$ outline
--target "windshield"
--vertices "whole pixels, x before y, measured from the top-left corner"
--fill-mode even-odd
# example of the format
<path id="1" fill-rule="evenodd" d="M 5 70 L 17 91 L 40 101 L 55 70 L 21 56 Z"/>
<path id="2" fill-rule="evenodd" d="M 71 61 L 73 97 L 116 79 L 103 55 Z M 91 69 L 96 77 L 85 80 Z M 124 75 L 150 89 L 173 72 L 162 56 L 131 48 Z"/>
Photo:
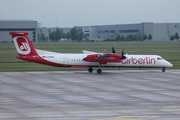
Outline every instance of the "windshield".
<path id="1" fill-rule="evenodd" d="M 159 57 L 158 56 L 157 60 L 163 60 L 163 58 Z"/>

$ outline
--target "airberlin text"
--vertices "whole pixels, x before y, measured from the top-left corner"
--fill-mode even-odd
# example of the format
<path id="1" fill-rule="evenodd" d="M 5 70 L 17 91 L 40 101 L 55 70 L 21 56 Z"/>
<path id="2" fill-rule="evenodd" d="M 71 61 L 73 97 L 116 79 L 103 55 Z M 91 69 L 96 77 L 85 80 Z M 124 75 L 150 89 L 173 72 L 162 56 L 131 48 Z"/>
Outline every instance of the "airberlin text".
<path id="1" fill-rule="evenodd" d="M 128 58 L 128 57 L 124 60 L 122 60 L 122 64 L 156 64 L 156 59 L 154 58 L 149 57 L 141 58 L 136 58 L 132 57 Z"/>

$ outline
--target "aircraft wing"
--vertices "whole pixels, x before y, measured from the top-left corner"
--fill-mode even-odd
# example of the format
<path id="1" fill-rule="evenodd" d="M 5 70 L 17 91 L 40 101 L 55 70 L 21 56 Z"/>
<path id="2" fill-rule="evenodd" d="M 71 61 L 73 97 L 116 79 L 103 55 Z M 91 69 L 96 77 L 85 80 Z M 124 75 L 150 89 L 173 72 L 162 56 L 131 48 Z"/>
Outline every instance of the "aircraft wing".
<path id="1" fill-rule="evenodd" d="M 93 53 L 95 54 L 90 54 L 86 56 L 83 60 L 87 62 L 99 62 L 101 64 L 107 64 L 109 62 L 120 62 L 121 60 L 121 55 L 117 54 L 107 53 L 99 53 L 101 54 L 97 53 Z"/>
<path id="2" fill-rule="evenodd" d="M 113 54 L 102 53 L 100 55 L 99 53 L 96 57 L 100 59 L 103 58 L 109 57 L 109 56 Z"/>
<path id="3" fill-rule="evenodd" d="M 83 61 L 90 62 L 99 62 L 101 64 L 107 64 L 109 62 L 121 62 L 121 60 L 126 58 L 124 55 L 124 51 L 122 51 L 122 54 L 116 54 L 114 48 L 112 48 L 112 53 L 98 53 L 90 51 L 83 50 L 82 52 L 85 54 L 87 54 L 85 58 L 84 57 Z"/>
<path id="4" fill-rule="evenodd" d="M 96 52 L 89 51 L 83 50 L 81 51 L 85 54 L 96 54 Z"/>

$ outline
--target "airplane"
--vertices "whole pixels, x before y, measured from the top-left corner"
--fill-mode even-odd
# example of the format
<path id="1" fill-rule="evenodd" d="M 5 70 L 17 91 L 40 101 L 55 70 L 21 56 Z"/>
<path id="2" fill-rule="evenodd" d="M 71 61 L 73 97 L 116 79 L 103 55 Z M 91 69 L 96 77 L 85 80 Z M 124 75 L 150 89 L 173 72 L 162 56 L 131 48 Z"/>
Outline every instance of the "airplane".
<path id="1" fill-rule="evenodd" d="M 8 33 L 12 36 L 12 38 L 14 43 L 18 54 L 17 58 L 23 60 L 42 64 L 59 67 L 70 67 L 74 68 L 79 67 L 84 68 L 88 68 L 88 70 L 91 74 L 93 72 L 93 68 L 98 67 L 97 71 L 98 75 L 102 73 L 102 68 L 105 67 L 111 67 L 115 68 L 115 67 L 119 68 L 123 67 L 142 68 L 162 68 L 162 72 L 165 72 L 167 67 L 172 67 L 173 65 L 169 62 L 162 58 L 161 56 L 157 55 L 132 55 L 124 54 L 124 49 L 121 54 L 117 54 L 115 51 L 114 47 L 112 47 L 112 53 L 102 53 L 104 52 L 99 53 L 90 51 L 82 50 L 82 53 L 60 53 L 41 50 L 34 48 L 33 45 L 28 37 L 28 32 L 14 32 L 12 31 Z"/>

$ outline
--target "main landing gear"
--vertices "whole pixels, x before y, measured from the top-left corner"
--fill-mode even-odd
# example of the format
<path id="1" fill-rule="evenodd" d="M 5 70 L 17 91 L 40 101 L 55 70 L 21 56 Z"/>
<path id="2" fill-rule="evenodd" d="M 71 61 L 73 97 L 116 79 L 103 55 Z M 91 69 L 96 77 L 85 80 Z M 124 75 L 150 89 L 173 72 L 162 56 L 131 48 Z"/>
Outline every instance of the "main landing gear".
<path id="1" fill-rule="evenodd" d="M 93 68 L 90 67 L 88 70 L 91 74 L 93 72 Z"/>
<path id="2" fill-rule="evenodd" d="M 103 73 L 102 72 L 101 68 L 103 67 L 99 62 L 99 68 L 97 69 L 97 73 L 99 74 Z"/>
<path id="3" fill-rule="evenodd" d="M 88 68 L 89 73 L 92 73 L 93 72 L 93 68 L 89 67 L 91 68 Z M 102 71 L 99 67 L 99 69 L 97 69 L 97 73 L 100 74 L 102 73 Z"/>
<path id="4" fill-rule="evenodd" d="M 97 73 L 100 74 L 102 73 L 102 71 L 99 67 L 99 69 L 97 69 Z"/>
<path id="5" fill-rule="evenodd" d="M 99 68 L 97 69 L 97 73 L 100 74 L 102 73 L 101 67 L 102 68 L 101 64 L 99 64 Z M 88 70 L 91 74 L 93 72 L 93 68 L 91 67 L 89 67 Z"/>
<path id="6" fill-rule="evenodd" d="M 166 70 L 165 66 L 162 70 L 162 72 L 165 72 Z"/>

